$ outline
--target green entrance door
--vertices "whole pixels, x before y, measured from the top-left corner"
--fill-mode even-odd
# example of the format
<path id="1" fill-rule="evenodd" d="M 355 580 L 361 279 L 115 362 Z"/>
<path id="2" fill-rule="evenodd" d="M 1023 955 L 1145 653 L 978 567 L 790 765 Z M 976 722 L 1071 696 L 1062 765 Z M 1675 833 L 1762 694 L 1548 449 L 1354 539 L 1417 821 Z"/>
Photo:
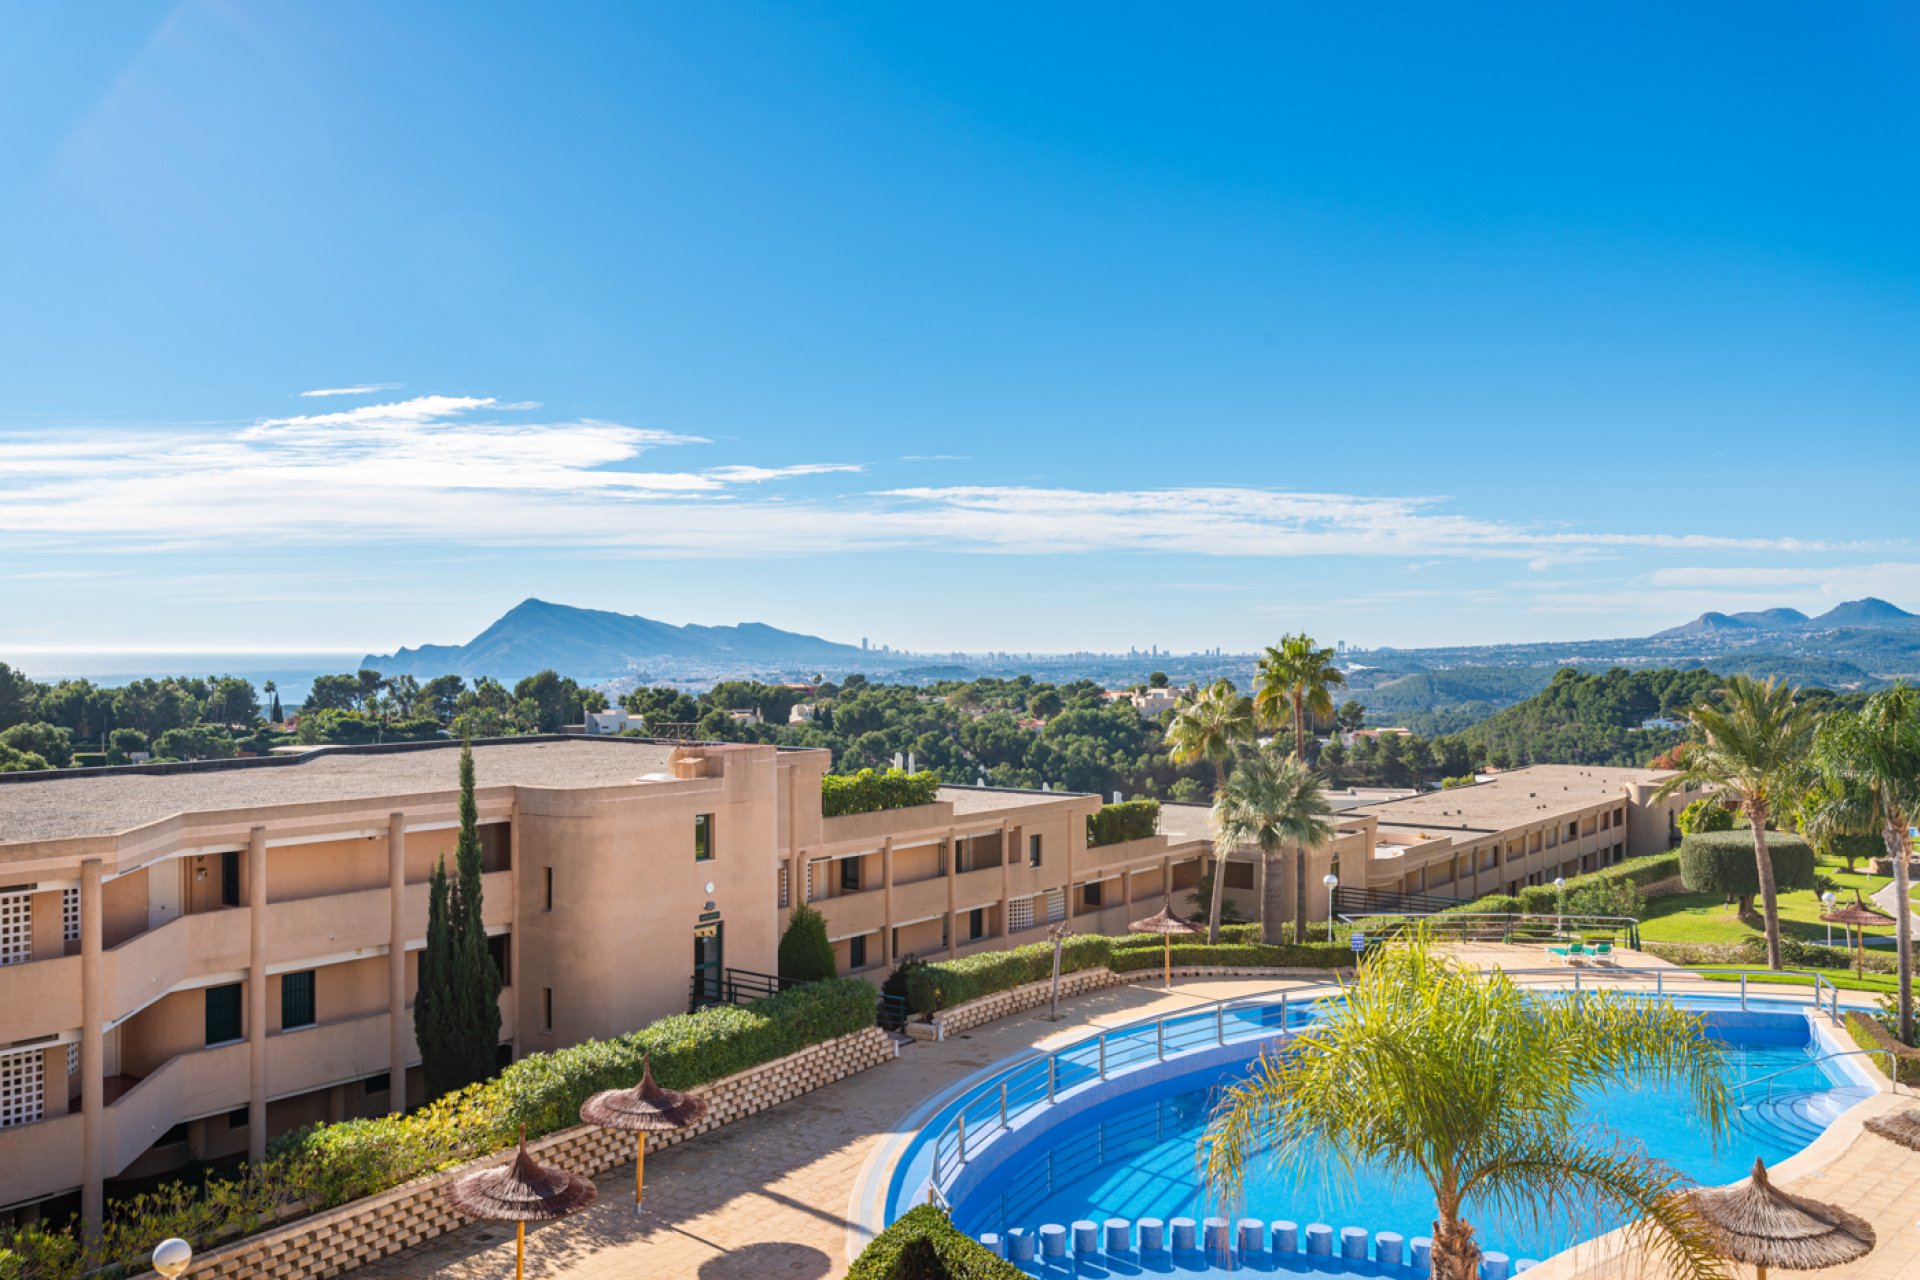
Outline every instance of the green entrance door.
<path id="1" fill-rule="evenodd" d="M 694 997 L 696 1005 L 721 1000 L 724 980 L 723 941 L 723 928 L 720 922 L 698 925 L 694 932 Z"/>

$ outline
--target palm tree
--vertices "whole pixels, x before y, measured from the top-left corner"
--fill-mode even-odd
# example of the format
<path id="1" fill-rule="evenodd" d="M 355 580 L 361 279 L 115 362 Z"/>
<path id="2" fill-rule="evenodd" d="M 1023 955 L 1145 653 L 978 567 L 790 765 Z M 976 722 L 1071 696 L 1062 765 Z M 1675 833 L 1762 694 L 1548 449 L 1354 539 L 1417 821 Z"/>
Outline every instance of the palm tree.
<path id="1" fill-rule="evenodd" d="M 1237 1202 L 1249 1168 L 1262 1154 L 1277 1163 L 1315 1159 L 1349 1176 L 1362 1163 L 1399 1178 L 1427 1180 L 1436 1202 L 1431 1255 L 1434 1280 L 1475 1280 L 1480 1254 L 1466 1211 L 1493 1211 L 1540 1226 L 1594 1219 L 1605 1209 L 1630 1222 L 1627 1238 L 1655 1250 L 1675 1276 L 1724 1277 L 1712 1234 L 1682 1194 L 1681 1173 L 1579 1116 L 1585 1091 L 1612 1083 L 1629 1066 L 1640 1079 L 1685 1087 L 1711 1132 L 1723 1132 L 1732 1106 L 1722 1050 L 1702 1032 L 1701 1020 L 1666 1003 L 1599 991 L 1576 1000 L 1535 999 L 1498 969 L 1484 973 L 1459 967 L 1417 934 L 1366 961 L 1344 998 L 1224 1094 L 1198 1147 L 1210 1186 L 1227 1203 Z"/>
<path id="2" fill-rule="evenodd" d="M 1311 721 L 1331 719 L 1335 713 L 1331 690 L 1344 684 L 1344 677 L 1334 664 L 1334 649 L 1318 647 L 1305 633 L 1283 636 L 1279 644 L 1266 649 L 1258 664 L 1255 707 L 1265 724 L 1283 724 L 1281 713 L 1290 707 L 1294 739 L 1294 755 L 1304 761 L 1306 736 Z"/>
<path id="3" fill-rule="evenodd" d="M 1896 899 L 1897 1009 L 1899 1039 L 1908 1045 L 1914 1042 L 1912 998 L 1912 917 L 1909 866 L 1909 825 L 1920 816 L 1920 692 L 1902 682 L 1870 697 L 1860 711 L 1835 713 L 1820 726 L 1814 751 L 1823 775 L 1843 804 L 1850 791 L 1854 800 L 1865 799 L 1870 822 L 1880 831 L 1893 866 Z"/>
<path id="4" fill-rule="evenodd" d="M 1226 765 L 1237 745 L 1254 737 L 1254 717 L 1250 699 L 1238 694 L 1232 683 L 1224 678 L 1190 694 L 1175 711 L 1164 736 L 1172 761 L 1182 765 L 1208 759 L 1214 767 L 1216 797 L 1226 783 Z M 1209 922 L 1209 945 L 1218 945 L 1225 884 L 1225 853 L 1217 849 Z"/>
<path id="5" fill-rule="evenodd" d="M 1746 815 L 1752 831 L 1762 903 L 1768 967 L 1782 968 L 1776 881 L 1767 843 L 1766 823 L 1804 791 L 1811 764 L 1810 754 L 1817 718 L 1797 703 L 1795 690 L 1770 678 L 1762 683 L 1737 674 L 1709 700 L 1686 712 L 1695 734 L 1676 774 L 1655 790 L 1655 802 L 1679 791 L 1713 787 Z"/>
<path id="6" fill-rule="evenodd" d="M 1261 912 L 1263 941 L 1273 945 L 1281 942 L 1280 918 L 1283 910 L 1279 861 L 1287 846 L 1294 848 L 1295 882 L 1295 942 L 1305 942 L 1307 861 L 1311 852 L 1325 845 L 1334 835 L 1334 826 L 1326 820 L 1331 811 L 1318 776 L 1295 756 L 1278 761 L 1270 751 L 1257 751 L 1244 758 L 1216 796 L 1213 814 L 1217 848 L 1222 856 L 1247 843 L 1257 846 L 1261 854 Z"/>

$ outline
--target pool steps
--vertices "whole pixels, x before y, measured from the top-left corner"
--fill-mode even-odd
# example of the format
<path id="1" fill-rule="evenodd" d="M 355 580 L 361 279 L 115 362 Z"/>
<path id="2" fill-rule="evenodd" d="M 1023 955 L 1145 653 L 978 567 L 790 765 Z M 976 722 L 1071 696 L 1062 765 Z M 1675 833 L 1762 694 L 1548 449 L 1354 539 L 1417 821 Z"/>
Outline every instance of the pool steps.
<path id="1" fill-rule="evenodd" d="M 1072 1264 L 1136 1264 L 1192 1253 L 1223 1262 L 1231 1257 L 1244 1261 L 1304 1255 L 1367 1267 L 1367 1275 L 1425 1278 L 1431 1275 L 1431 1240 L 1423 1236 L 1408 1240 L 1392 1230 L 1373 1233 L 1354 1225 L 1337 1229 L 1327 1224 L 1258 1220 L 1170 1218 L 1085 1220 L 981 1234 L 978 1241 L 997 1256 L 1045 1275 Z M 1489 1250 L 1481 1255 L 1480 1280 L 1507 1280 L 1539 1264 L 1532 1258 L 1512 1259 L 1505 1253 Z"/>

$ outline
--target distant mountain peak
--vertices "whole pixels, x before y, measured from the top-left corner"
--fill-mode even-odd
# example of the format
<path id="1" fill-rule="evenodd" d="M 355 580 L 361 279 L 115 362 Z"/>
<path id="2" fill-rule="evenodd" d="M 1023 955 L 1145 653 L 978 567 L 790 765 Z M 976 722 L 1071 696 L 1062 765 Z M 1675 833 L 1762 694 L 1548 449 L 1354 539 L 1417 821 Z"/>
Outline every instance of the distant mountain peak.
<path id="1" fill-rule="evenodd" d="M 894 657 L 757 622 L 721 626 L 675 625 L 635 615 L 575 607 L 529 597 L 507 611 L 466 644 L 408 647 L 388 655 L 368 655 L 362 663 L 386 674 L 489 676 L 510 682 L 548 667 L 575 679 L 598 680 L 641 674 L 662 678 L 694 675 L 718 678 L 887 666 Z"/>
<path id="2" fill-rule="evenodd" d="M 1920 617 L 1901 609 L 1882 599 L 1868 597 L 1858 600 L 1845 602 L 1811 620 L 1814 626 L 1909 626 L 1920 622 Z"/>

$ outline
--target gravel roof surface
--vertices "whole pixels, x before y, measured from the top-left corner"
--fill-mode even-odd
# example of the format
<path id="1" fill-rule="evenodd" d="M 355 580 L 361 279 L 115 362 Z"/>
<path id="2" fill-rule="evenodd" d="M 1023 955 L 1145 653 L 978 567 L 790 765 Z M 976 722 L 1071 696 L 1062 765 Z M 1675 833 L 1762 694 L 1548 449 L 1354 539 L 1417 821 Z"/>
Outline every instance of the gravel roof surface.
<path id="1" fill-rule="evenodd" d="M 374 755 L 321 752 L 296 757 L 294 763 L 263 762 L 215 770 L 173 773 L 114 772 L 0 784 L 0 843 L 115 834 L 183 813 L 451 791 L 457 786 L 457 744 Z M 556 789 L 599 787 L 637 781 L 644 774 L 666 771 L 670 747 L 627 740 L 585 740 L 482 744 L 474 747 L 477 786 L 522 785 Z"/>

